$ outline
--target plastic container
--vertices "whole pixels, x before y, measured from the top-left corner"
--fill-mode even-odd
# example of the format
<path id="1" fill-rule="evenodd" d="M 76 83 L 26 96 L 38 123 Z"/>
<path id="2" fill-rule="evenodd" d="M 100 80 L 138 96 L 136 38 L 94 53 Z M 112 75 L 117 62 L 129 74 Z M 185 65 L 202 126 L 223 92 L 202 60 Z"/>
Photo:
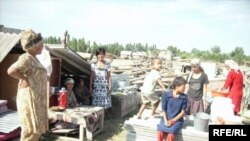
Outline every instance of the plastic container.
<path id="1" fill-rule="evenodd" d="M 212 97 L 228 97 L 229 93 L 229 92 L 224 90 L 222 91 L 218 89 L 214 89 L 216 90 L 212 90 L 211 93 Z"/>
<path id="2" fill-rule="evenodd" d="M 64 87 L 59 91 L 58 106 L 64 109 L 68 108 L 67 107 L 67 106 L 68 102 L 67 104 L 68 99 L 66 98 L 68 98 L 68 94 L 66 89 Z"/>
<path id="3" fill-rule="evenodd" d="M 126 85 L 126 84 L 125 80 L 120 81 L 118 82 L 119 88 L 120 89 L 124 89 Z"/>
<path id="4" fill-rule="evenodd" d="M 194 128 L 199 131 L 208 132 L 208 125 L 210 118 L 210 117 L 207 113 L 201 112 L 197 113 L 194 115 Z"/>

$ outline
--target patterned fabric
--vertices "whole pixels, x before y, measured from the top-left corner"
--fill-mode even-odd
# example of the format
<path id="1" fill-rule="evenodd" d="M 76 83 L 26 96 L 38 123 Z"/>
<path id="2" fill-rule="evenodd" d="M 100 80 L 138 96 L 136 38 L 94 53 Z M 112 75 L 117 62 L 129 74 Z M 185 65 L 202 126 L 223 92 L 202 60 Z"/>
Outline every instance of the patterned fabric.
<path id="1" fill-rule="evenodd" d="M 66 111 L 62 112 L 56 112 L 49 110 L 49 118 L 54 121 L 57 120 L 62 120 L 66 122 L 78 124 L 81 124 L 89 130 L 87 131 L 89 131 L 93 132 L 97 130 L 97 128 L 101 128 L 102 125 L 99 124 L 102 123 L 104 116 L 104 111 L 102 107 L 82 106 L 84 107 L 67 108 Z"/>
<path id="2" fill-rule="evenodd" d="M 39 61 L 32 56 L 26 53 L 21 55 L 15 64 L 15 66 L 23 75 L 27 77 L 30 84 L 30 86 L 25 88 L 21 88 L 20 85 L 20 80 L 19 82 L 17 96 L 17 107 L 18 115 L 22 130 L 21 136 L 21 140 L 27 140 L 26 137 L 30 136 L 28 140 L 32 140 L 34 141 L 37 139 L 37 135 L 44 133 L 47 128 L 48 124 L 47 105 L 47 73 L 45 68 L 41 65 Z M 34 135 L 34 139 L 30 138 Z M 30 134 L 34 134 L 31 137 Z"/>
<path id="3" fill-rule="evenodd" d="M 188 102 L 187 111 L 185 111 L 189 114 L 193 114 L 192 115 L 199 112 L 204 112 L 204 104 L 202 99 L 198 100 L 199 101 L 192 99 L 192 98 L 188 96 Z"/>
<path id="4" fill-rule="evenodd" d="M 92 71 L 94 72 L 93 89 L 92 105 L 95 106 L 104 107 L 106 109 L 111 107 L 111 96 L 112 95 L 108 94 L 109 88 L 108 90 L 109 84 L 108 72 L 110 72 L 110 64 L 106 62 L 104 68 L 99 68 L 96 63 L 92 63 L 94 64 L 91 64 Z"/>

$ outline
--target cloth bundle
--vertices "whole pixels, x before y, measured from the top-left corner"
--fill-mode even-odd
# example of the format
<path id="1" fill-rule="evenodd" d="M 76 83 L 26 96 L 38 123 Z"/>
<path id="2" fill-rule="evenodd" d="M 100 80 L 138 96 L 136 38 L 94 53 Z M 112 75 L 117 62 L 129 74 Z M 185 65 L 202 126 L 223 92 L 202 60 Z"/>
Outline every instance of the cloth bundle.
<path id="1" fill-rule="evenodd" d="M 244 112 L 242 116 L 243 120 L 246 124 L 250 124 L 250 110 L 249 110 L 245 112 Z"/>
<path id="2" fill-rule="evenodd" d="M 7 100 L 0 100 L 0 114 L 1 114 L 8 111 L 7 102 Z"/>

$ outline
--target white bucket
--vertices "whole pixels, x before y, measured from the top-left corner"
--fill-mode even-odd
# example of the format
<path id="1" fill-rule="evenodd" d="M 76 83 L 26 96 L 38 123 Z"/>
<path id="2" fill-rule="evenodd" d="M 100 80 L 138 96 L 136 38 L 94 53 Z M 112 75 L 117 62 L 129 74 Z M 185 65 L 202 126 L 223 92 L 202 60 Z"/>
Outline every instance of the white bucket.
<path id="1" fill-rule="evenodd" d="M 197 113 L 194 115 L 194 128 L 197 130 L 201 131 L 208 132 L 208 125 L 210 117 L 207 113 L 201 112 Z"/>

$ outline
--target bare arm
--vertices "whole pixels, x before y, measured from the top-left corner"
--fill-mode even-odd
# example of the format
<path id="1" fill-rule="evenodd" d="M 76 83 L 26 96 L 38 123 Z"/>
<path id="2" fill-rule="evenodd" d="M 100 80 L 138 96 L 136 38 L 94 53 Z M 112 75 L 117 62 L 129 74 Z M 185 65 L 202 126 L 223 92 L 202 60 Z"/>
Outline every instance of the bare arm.
<path id="1" fill-rule="evenodd" d="M 207 84 L 204 84 L 204 88 L 203 92 L 204 96 L 203 94 L 203 100 L 206 100 L 207 96 Z"/>
<path id="2" fill-rule="evenodd" d="M 184 93 L 187 94 L 189 88 L 189 84 L 186 84 L 185 88 L 186 86 L 185 91 Z"/>
<path id="3" fill-rule="evenodd" d="M 14 65 L 11 65 L 8 69 L 7 71 L 8 75 L 9 75 L 14 78 L 16 79 L 20 79 L 21 81 L 21 87 L 25 87 L 29 86 L 29 82 L 27 77 L 26 77 L 21 73 L 20 73 L 19 69 L 18 71 Z"/>
<path id="4" fill-rule="evenodd" d="M 92 93 L 92 88 L 94 76 L 94 72 L 92 71 L 91 70 L 90 78 L 89 91 L 91 95 Z"/>
<path id="5" fill-rule="evenodd" d="M 183 110 L 174 118 L 173 119 L 174 121 L 178 121 L 180 119 L 185 115 L 185 111 Z"/>
<path id="6" fill-rule="evenodd" d="M 109 81 L 108 79 L 109 83 L 109 94 L 111 94 L 112 90 L 112 81 L 111 76 L 112 78 L 111 73 L 111 71 L 109 71 L 108 73 L 108 77 Z"/>
<path id="7" fill-rule="evenodd" d="M 11 65 L 8 69 L 7 71 L 8 75 L 9 75 L 14 78 L 16 79 L 20 79 L 23 80 L 27 79 L 24 75 L 19 72 L 20 71 L 16 69 L 14 65 Z"/>
<path id="8" fill-rule="evenodd" d="M 168 119 L 167 118 L 167 114 L 164 110 L 162 113 L 162 114 L 164 121 L 165 125 L 167 126 Z"/>
<path id="9" fill-rule="evenodd" d="M 164 91 L 166 91 L 166 89 L 161 79 L 160 78 L 157 80 L 159 85 L 161 86 Z"/>

